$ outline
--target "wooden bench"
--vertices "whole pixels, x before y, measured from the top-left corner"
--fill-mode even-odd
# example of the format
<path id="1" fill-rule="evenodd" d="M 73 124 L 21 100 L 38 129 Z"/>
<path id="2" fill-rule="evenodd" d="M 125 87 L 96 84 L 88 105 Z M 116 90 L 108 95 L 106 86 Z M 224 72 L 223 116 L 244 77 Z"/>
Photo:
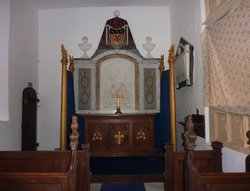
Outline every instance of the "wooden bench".
<path id="1" fill-rule="evenodd" d="M 78 125 L 75 118 L 73 118 L 71 128 L 72 128 L 72 132 L 70 136 L 71 144 L 71 151 L 0 151 L 0 190 L 17 191 L 89 191 L 90 183 L 89 160 L 89 151 L 88 146 L 84 146 L 82 151 L 77 151 L 78 137 L 78 133 L 77 131 Z"/>
<path id="2" fill-rule="evenodd" d="M 164 183 L 164 190 L 167 191 L 183 191 L 184 189 L 184 161 L 186 156 L 186 152 L 184 151 L 173 151 L 173 147 L 170 145 L 165 145 L 165 157 L 164 155 L 165 161 Z M 202 172 L 221 172 L 222 170 L 222 152 L 221 154 L 222 144 L 219 142 L 213 142 L 211 146 L 212 146 L 213 150 L 201 151 L 196 151 L 194 155 L 194 159 L 197 165 L 198 165 Z"/>
<path id="3" fill-rule="evenodd" d="M 206 171 L 202 170 L 195 160 L 195 156 L 197 151 L 194 151 L 196 136 L 193 130 L 193 126 L 192 121 L 190 116 L 187 125 L 187 130 L 185 133 L 185 144 L 187 152 L 187 156 L 185 160 L 184 173 L 185 171 L 185 186 L 188 191 L 245 191 L 250 191 L 250 172 L 232 173 L 224 173 L 220 171 L 214 172 Z M 247 166 L 246 169 L 250 169 Z"/>

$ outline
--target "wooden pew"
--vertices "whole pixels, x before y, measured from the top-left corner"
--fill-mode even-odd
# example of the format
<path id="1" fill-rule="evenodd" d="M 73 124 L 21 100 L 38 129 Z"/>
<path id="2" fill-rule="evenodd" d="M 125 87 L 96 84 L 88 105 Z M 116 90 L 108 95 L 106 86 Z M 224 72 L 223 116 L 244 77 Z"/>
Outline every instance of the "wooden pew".
<path id="1" fill-rule="evenodd" d="M 89 191 L 90 184 L 89 157 L 89 150 L 87 145 L 83 147 L 82 151 L 77 151 L 78 139 L 78 134 L 77 130 L 78 126 L 76 118 L 73 118 L 71 127 L 72 131 L 70 138 L 71 151 L 0 151 L 0 190 L 17 191 Z"/>
<path id="2" fill-rule="evenodd" d="M 173 147 L 170 145 L 165 145 L 165 162 L 164 183 L 164 190 L 167 191 L 183 191 L 184 189 L 184 160 L 186 156 L 186 152 L 184 151 L 173 151 Z M 194 155 L 194 159 L 197 165 L 198 165 L 202 172 L 221 172 L 222 170 L 222 152 L 221 154 L 222 144 L 219 142 L 213 142 L 211 146 L 212 146 L 213 150 L 201 151 L 197 151 Z"/>
<path id="3" fill-rule="evenodd" d="M 198 165 L 195 160 L 195 155 L 197 151 L 194 151 L 196 136 L 193 130 L 193 126 L 192 121 L 190 116 L 187 125 L 187 130 L 185 133 L 185 144 L 187 152 L 187 157 L 185 160 L 184 170 L 185 174 L 185 186 L 188 191 L 245 191 L 250 191 L 250 172 L 240 173 L 224 173 L 220 171 L 216 172 L 202 171 Z"/>

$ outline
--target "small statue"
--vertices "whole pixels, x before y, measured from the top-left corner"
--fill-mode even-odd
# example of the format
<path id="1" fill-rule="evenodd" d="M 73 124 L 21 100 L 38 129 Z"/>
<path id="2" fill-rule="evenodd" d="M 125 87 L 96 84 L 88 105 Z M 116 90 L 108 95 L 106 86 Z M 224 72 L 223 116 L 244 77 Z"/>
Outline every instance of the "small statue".
<path id="1" fill-rule="evenodd" d="M 146 49 L 147 53 L 146 58 L 153 58 L 153 57 L 150 52 L 154 49 L 156 45 L 153 43 L 151 43 L 152 39 L 153 38 L 149 36 L 145 38 L 146 42 L 147 43 L 143 44 L 142 45 L 145 51 Z"/>
<path id="2" fill-rule="evenodd" d="M 87 53 L 88 49 L 89 51 L 92 46 L 92 44 L 88 43 L 88 37 L 84 36 L 83 38 L 82 36 L 82 42 L 84 42 L 79 44 L 79 48 L 83 51 L 83 56 L 82 54 L 81 58 L 89 58 L 88 54 Z"/>

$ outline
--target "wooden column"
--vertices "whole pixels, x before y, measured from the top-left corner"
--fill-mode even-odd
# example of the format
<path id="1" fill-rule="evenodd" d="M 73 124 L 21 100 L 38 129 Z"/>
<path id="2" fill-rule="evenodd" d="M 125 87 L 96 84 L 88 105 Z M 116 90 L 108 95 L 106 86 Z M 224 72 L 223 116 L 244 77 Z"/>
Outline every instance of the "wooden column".
<path id="1" fill-rule="evenodd" d="M 175 152 L 176 148 L 176 116 L 175 93 L 175 88 L 174 71 L 174 64 L 175 60 L 174 49 L 175 49 L 174 45 L 171 45 L 169 52 L 169 60 L 168 58 L 169 65 L 169 69 L 170 93 L 170 119 L 171 137 L 171 144 L 173 145 L 173 149 Z"/>
<path id="2" fill-rule="evenodd" d="M 62 57 L 61 61 L 62 65 L 62 73 L 61 90 L 61 120 L 60 137 L 60 149 L 61 151 L 65 151 L 66 149 L 66 132 L 67 124 L 66 126 L 67 110 L 67 69 L 68 59 L 67 50 L 63 47 L 65 46 L 61 45 L 61 49 Z"/>

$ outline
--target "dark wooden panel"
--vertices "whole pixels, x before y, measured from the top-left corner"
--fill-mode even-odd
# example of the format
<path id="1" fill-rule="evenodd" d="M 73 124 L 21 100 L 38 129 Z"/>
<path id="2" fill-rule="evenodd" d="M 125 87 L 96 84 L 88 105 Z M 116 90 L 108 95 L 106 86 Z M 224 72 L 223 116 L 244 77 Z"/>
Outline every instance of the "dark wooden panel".
<path id="1" fill-rule="evenodd" d="M 173 149 L 171 145 L 166 145 L 165 148 L 166 152 L 165 153 L 165 170 L 164 174 L 165 184 L 165 190 L 172 191 L 183 191 L 185 186 L 184 180 L 185 172 L 185 166 L 184 162 L 186 158 L 186 152 L 184 151 L 173 151 Z M 222 168 L 222 164 L 221 159 L 222 157 L 221 148 L 216 150 L 215 147 L 219 145 L 214 143 L 213 141 L 212 145 L 214 150 L 200 151 L 196 151 L 193 155 L 193 159 L 195 163 L 197 168 L 202 172 L 221 172 Z"/>
<path id="2" fill-rule="evenodd" d="M 185 187 L 189 191 L 235 191 L 233 190 L 242 191 L 250 191 L 250 172 L 228 173 L 223 173 L 221 168 L 212 167 L 213 163 L 216 167 L 218 160 L 221 164 L 221 159 L 219 160 L 215 158 L 214 159 L 207 155 L 203 162 L 197 162 L 195 156 L 202 151 L 194 151 L 196 136 L 193 130 L 192 116 L 189 116 L 187 122 L 186 131 L 184 134 L 186 150 L 186 157 L 184 161 L 184 172 L 185 176 L 184 177 Z M 218 142 L 213 142 L 212 146 L 214 150 L 209 152 L 220 152 L 222 144 Z"/>
<path id="3" fill-rule="evenodd" d="M 85 148 L 85 151 L 78 151 L 76 156 L 74 153 L 73 158 L 71 151 L 0 151 L 0 190 L 20 191 L 41 191 L 39 190 L 48 191 L 66 191 L 76 187 L 76 191 L 88 191 L 89 187 L 90 180 L 89 159 L 89 153 Z M 4 189 L 8 187 L 10 189 Z"/>

